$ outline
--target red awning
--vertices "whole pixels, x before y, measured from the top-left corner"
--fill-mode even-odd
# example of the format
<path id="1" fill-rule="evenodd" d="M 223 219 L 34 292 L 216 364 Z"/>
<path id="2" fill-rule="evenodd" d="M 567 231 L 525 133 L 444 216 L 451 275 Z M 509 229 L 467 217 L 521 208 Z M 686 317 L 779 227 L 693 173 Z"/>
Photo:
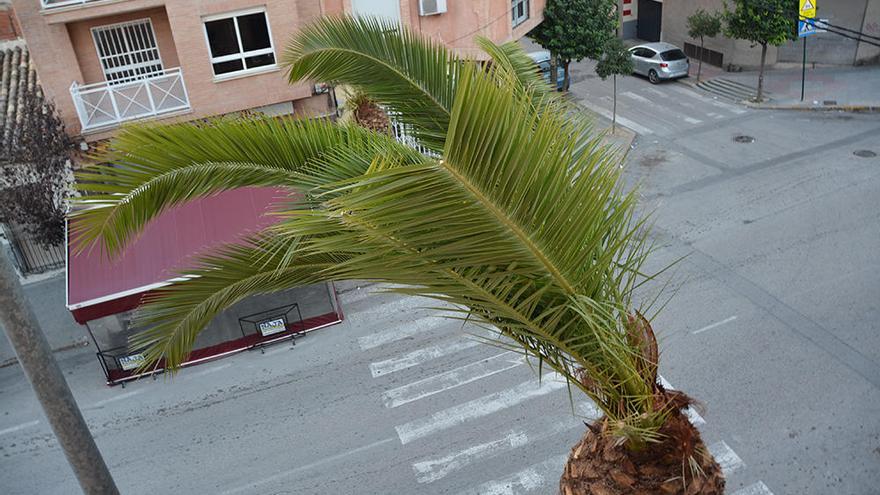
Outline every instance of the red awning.
<path id="1" fill-rule="evenodd" d="M 67 306 L 80 323 L 131 309 L 137 306 L 143 294 L 166 284 L 176 276 L 176 272 L 191 265 L 195 255 L 224 243 L 233 242 L 276 222 L 277 218 L 267 214 L 273 205 L 286 197 L 286 191 L 273 188 L 247 188 L 229 191 L 190 202 L 167 211 L 149 223 L 139 237 L 118 256 L 110 260 L 97 246 L 77 255 L 68 246 L 67 281 Z"/>

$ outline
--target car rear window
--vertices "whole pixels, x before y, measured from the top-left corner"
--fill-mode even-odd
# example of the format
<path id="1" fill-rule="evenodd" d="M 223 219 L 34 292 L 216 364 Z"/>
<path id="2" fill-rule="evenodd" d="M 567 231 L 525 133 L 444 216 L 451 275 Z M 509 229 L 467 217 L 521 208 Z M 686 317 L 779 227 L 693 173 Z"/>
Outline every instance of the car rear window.
<path id="1" fill-rule="evenodd" d="M 667 61 L 673 61 L 685 59 L 686 57 L 685 53 L 679 49 L 675 49 L 660 53 L 662 60 Z"/>

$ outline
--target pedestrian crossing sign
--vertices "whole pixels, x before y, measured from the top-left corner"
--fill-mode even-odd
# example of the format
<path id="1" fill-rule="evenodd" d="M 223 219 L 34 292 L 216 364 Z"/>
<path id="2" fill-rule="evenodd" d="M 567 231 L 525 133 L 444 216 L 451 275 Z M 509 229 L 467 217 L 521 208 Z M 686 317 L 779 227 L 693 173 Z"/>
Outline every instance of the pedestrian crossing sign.
<path id="1" fill-rule="evenodd" d="M 812 18 L 798 21 L 798 37 L 804 37 L 812 35 L 817 34 L 817 31 L 815 22 Z"/>
<path id="2" fill-rule="evenodd" d="M 817 0 L 799 0 L 799 15 L 801 19 L 808 18 L 806 19 L 811 19 L 816 17 L 816 4 Z"/>

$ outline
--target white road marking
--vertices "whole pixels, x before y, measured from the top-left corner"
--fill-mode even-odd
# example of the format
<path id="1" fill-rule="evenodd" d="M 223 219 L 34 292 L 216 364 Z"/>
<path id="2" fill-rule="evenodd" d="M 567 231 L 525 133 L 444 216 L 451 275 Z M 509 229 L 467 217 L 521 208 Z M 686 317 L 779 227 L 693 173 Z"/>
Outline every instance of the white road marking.
<path id="1" fill-rule="evenodd" d="M 517 354 L 509 351 L 461 367 L 386 391 L 382 396 L 386 407 L 393 408 L 473 382 L 508 370 L 524 364 L 523 360 L 517 358 Z"/>
<path id="2" fill-rule="evenodd" d="M 3 435 L 16 432 L 39 424 L 39 420 L 35 420 L 29 422 L 23 423 L 19 425 L 0 430 L 0 435 Z"/>
<path id="3" fill-rule="evenodd" d="M 652 104 L 652 102 L 648 99 L 642 96 L 632 92 L 628 91 L 626 92 L 622 92 L 621 95 L 627 97 L 645 104 Z"/>
<path id="4" fill-rule="evenodd" d="M 728 476 L 733 472 L 745 466 L 745 465 L 741 458 L 733 451 L 731 447 L 723 441 L 719 441 L 709 446 L 708 449 L 720 466 L 724 475 Z"/>
<path id="5" fill-rule="evenodd" d="M 411 421 L 395 428 L 402 445 L 461 424 L 480 417 L 486 416 L 534 398 L 548 394 L 566 387 L 564 380 L 553 379 L 547 376 L 539 386 L 533 378 L 513 388 L 498 392 L 436 412 L 430 416 Z"/>
<path id="6" fill-rule="evenodd" d="M 740 489 L 733 493 L 732 495 L 774 495 L 767 486 L 762 481 L 758 481 L 758 482 Z"/>
<path id="7" fill-rule="evenodd" d="M 402 356 L 381 361 L 370 364 L 371 373 L 374 378 L 419 365 L 430 360 L 456 353 L 482 344 L 475 339 L 458 337 L 456 341 L 445 344 L 440 344 L 413 351 Z"/>
<path id="8" fill-rule="evenodd" d="M 699 426 L 706 423 L 705 419 L 691 406 L 690 406 L 685 410 L 685 414 L 688 418 L 691 423 L 695 426 Z M 660 382 L 663 387 L 669 390 L 676 390 L 663 376 L 659 376 Z"/>
<path id="9" fill-rule="evenodd" d="M 524 446 L 528 443 L 529 439 L 524 432 L 512 431 L 503 438 L 473 446 L 467 449 L 436 459 L 418 462 L 412 465 L 418 483 L 430 483 L 443 478 L 451 472 L 462 468 L 482 458 Z"/>
<path id="10" fill-rule="evenodd" d="M 597 419 L 600 413 L 591 402 L 585 402 L 577 406 L 579 417 L 571 415 L 564 417 L 556 417 L 544 418 L 538 426 L 531 428 L 527 431 L 512 431 L 503 437 L 434 459 L 417 462 L 412 464 L 418 483 L 430 483 L 443 478 L 452 472 L 463 468 L 477 461 L 487 458 L 494 457 L 523 446 L 534 441 L 538 441 L 577 427 L 584 427 L 581 418 Z"/>
<path id="11" fill-rule="evenodd" d="M 714 99 L 707 96 L 702 95 L 691 89 L 687 89 L 673 84 L 674 85 L 667 85 L 670 89 L 679 93 L 699 100 L 713 105 L 719 108 L 722 108 L 736 114 L 742 114 L 746 113 L 746 110 Z"/>
<path id="12" fill-rule="evenodd" d="M 435 316 L 429 316 L 420 318 L 398 325 L 391 329 L 381 332 L 359 338 L 358 342 L 362 350 L 369 350 L 391 342 L 413 336 L 424 331 L 435 328 L 444 322 L 444 318 Z"/>
<path id="13" fill-rule="evenodd" d="M 558 478 L 561 474 L 567 459 L 567 455 L 558 455 L 540 463 L 536 464 L 505 478 L 487 482 L 473 489 L 464 491 L 461 495 L 513 495 L 527 491 L 531 491 L 542 488 L 547 488 L 548 483 L 546 477 L 551 476 L 549 485 L 558 486 Z M 556 487 L 552 490 L 547 490 L 546 493 L 555 493 Z"/>
<path id="14" fill-rule="evenodd" d="M 669 96 L 668 95 L 657 89 L 652 87 L 645 87 L 644 90 L 665 98 Z"/>
<path id="15" fill-rule="evenodd" d="M 90 409 L 94 408 L 98 408 L 103 406 L 109 403 L 130 398 L 131 397 L 142 393 L 147 389 L 140 389 L 124 393 L 102 400 L 96 402 L 89 406 Z"/>
<path id="16" fill-rule="evenodd" d="M 350 450 L 346 450 L 339 454 L 332 456 L 279 473 L 266 477 L 254 482 L 224 491 L 220 495 L 226 495 L 248 491 L 253 491 L 260 486 L 286 478 L 296 474 L 325 464 L 334 462 L 350 456 L 354 454 L 357 454 L 394 441 L 393 436 L 361 447 Z"/>
<path id="17" fill-rule="evenodd" d="M 634 122 L 618 114 L 616 119 L 619 124 L 632 130 L 640 134 L 646 135 L 655 133 L 654 131 L 648 128 Z M 585 101 L 578 102 L 583 106 L 600 115 L 610 120 L 612 119 L 613 115 L 611 111 Z"/>
<path id="18" fill-rule="evenodd" d="M 210 374 L 231 367 L 233 363 L 224 364 L 208 368 L 188 375 L 188 377 L 198 377 Z"/>
<path id="19" fill-rule="evenodd" d="M 701 120 L 694 118 L 685 116 L 684 119 L 687 122 L 691 124 L 698 124 L 702 122 Z"/>
<path id="20" fill-rule="evenodd" d="M 737 319 L 736 314 L 723 320 L 706 326 L 692 332 L 695 335 L 712 329 L 733 321 Z"/>

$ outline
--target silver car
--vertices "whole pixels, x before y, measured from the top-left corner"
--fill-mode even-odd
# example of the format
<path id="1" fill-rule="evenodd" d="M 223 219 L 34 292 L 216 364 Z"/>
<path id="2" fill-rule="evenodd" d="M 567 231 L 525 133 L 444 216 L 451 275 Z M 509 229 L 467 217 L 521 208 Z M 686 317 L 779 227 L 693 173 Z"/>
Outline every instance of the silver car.
<path id="1" fill-rule="evenodd" d="M 688 76 L 689 66 L 689 59 L 682 50 L 671 44 L 662 42 L 637 45 L 629 49 L 635 73 L 647 76 L 651 83 L 656 84 L 663 80 Z"/>

